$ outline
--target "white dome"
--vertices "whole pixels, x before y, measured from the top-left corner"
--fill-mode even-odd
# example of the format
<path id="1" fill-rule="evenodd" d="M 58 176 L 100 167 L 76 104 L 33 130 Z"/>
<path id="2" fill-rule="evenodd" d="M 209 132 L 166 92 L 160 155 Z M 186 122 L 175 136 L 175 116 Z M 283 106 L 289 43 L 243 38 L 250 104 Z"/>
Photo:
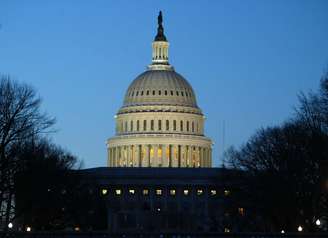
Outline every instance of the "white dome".
<path id="1" fill-rule="evenodd" d="M 177 105 L 195 107 L 197 108 L 196 98 L 193 90 L 191 86 L 185 78 L 173 70 L 147 70 L 138 76 L 130 85 L 125 95 L 124 103 L 123 107 L 143 105 Z"/>

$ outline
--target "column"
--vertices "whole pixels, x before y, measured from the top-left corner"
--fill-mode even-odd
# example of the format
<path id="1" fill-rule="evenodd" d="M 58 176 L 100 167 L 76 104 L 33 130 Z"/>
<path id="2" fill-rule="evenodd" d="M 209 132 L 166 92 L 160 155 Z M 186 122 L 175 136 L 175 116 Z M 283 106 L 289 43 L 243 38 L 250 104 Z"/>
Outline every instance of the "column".
<path id="1" fill-rule="evenodd" d="M 144 166 L 142 167 L 149 167 L 149 162 L 150 158 L 149 153 L 150 152 L 149 149 L 149 145 L 143 145 L 145 146 L 145 150 L 144 161 L 143 160 Z"/>
<path id="2" fill-rule="evenodd" d="M 167 155 L 167 151 L 168 147 L 167 145 L 162 145 L 162 166 L 165 167 L 169 167 L 168 159 Z"/>
<path id="3" fill-rule="evenodd" d="M 179 146 L 175 145 L 173 147 L 173 155 L 172 159 L 173 157 L 172 163 L 172 167 L 178 167 L 178 156 L 179 158 L 178 151 L 179 153 L 178 148 L 178 147 Z"/>
<path id="4" fill-rule="evenodd" d="M 158 167 L 159 166 L 158 159 L 158 145 L 154 145 L 153 147 L 154 151 L 153 166 L 154 167 Z"/>
<path id="5" fill-rule="evenodd" d="M 185 156 L 186 154 L 185 155 L 186 151 L 186 147 L 185 145 L 181 145 L 180 148 L 180 156 L 181 154 L 180 161 L 180 167 L 186 167 L 186 160 Z"/>
<path id="6" fill-rule="evenodd" d="M 210 147 L 209 152 L 209 166 L 207 167 L 212 167 L 212 150 Z"/>
<path id="7" fill-rule="evenodd" d="M 203 155 L 203 148 L 201 147 L 199 147 L 199 157 L 200 167 L 205 167 L 205 165 Z"/>
<path id="8" fill-rule="evenodd" d="M 170 154 L 169 161 L 169 167 L 173 167 L 174 155 L 174 150 L 173 145 L 169 145 L 170 150 L 169 153 Z"/>
<path id="9" fill-rule="evenodd" d="M 135 145 L 135 156 L 134 163 L 134 167 L 140 167 L 140 162 L 139 164 L 140 158 L 140 145 Z"/>
<path id="10" fill-rule="evenodd" d="M 193 150 L 193 146 L 189 146 L 189 153 L 188 157 L 189 163 L 189 167 L 194 167 L 193 164 L 192 156 Z"/>

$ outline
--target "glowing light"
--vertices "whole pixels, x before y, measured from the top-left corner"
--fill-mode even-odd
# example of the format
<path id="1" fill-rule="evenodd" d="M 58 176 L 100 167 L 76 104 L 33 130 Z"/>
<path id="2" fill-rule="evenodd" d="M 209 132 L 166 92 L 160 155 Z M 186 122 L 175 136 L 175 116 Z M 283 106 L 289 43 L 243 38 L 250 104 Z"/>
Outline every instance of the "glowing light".
<path id="1" fill-rule="evenodd" d="M 31 227 L 27 226 L 26 229 L 27 232 L 30 232 L 32 230 Z"/>
<path id="2" fill-rule="evenodd" d="M 286 232 L 283 230 L 281 230 L 281 233 L 284 234 Z"/>
<path id="3" fill-rule="evenodd" d="M 13 224 L 11 222 L 8 224 L 8 228 L 11 229 L 13 228 Z"/>
<path id="4" fill-rule="evenodd" d="M 144 189 L 143 191 L 143 195 L 148 195 L 149 194 L 149 190 L 148 189 Z"/>
<path id="5" fill-rule="evenodd" d="M 108 190 L 106 189 L 102 189 L 101 193 L 102 191 L 102 195 L 106 195 L 108 192 Z"/>
<path id="6" fill-rule="evenodd" d="M 79 230 L 80 232 L 80 227 L 75 227 L 74 230 L 78 232 Z"/>
<path id="7" fill-rule="evenodd" d="M 175 189 L 171 189 L 170 191 L 170 195 L 174 196 L 175 194 L 176 196 L 176 190 Z"/>
<path id="8" fill-rule="evenodd" d="M 298 231 L 301 232 L 303 231 L 303 227 L 302 226 L 298 226 Z"/>
<path id="9" fill-rule="evenodd" d="M 229 191 L 231 190 L 224 190 L 224 194 L 225 196 L 229 196 L 231 192 Z"/>
<path id="10" fill-rule="evenodd" d="M 320 226 L 321 222 L 318 218 L 315 223 L 316 223 L 317 226 Z"/>
<path id="11" fill-rule="evenodd" d="M 231 232 L 230 231 L 230 229 L 228 228 L 224 228 L 224 232 L 227 233 Z"/>
<path id="12" fill-rule="evenodd" d="M 189 190 L 186 189 L 183 191 L 184 195 L 188 195 L 189 194 Z"/>
<path id="13" fill-rule="evenodd" d="M 116 189 L 115 191 L 116 195 L 121 195 L 122 191 L 120 189 Z"/>
<path id="14" fill-rule="evenodd" d="M 203 190 L 202 189 L 198 189 L 197 191 L 197 195 L 202 195 L 203 194 Z"/>
<path id="15" fill-rule="evenodd" d="M 161 189 L 157 189 L 156 191 L 156 195 L 162 195 L 162 190 Z"/>
<path id="16" fill-rule="evenodd" d="M 214 196 L 218 193 L 217 192 L 216 190 L 211 190 L 211 195 Z"/>
<path id="17" fill-rule="evenodd" d="M 133 189 L 129 189 L 129 193 L 131 194 L 135 194 L 135 190 Z"/>

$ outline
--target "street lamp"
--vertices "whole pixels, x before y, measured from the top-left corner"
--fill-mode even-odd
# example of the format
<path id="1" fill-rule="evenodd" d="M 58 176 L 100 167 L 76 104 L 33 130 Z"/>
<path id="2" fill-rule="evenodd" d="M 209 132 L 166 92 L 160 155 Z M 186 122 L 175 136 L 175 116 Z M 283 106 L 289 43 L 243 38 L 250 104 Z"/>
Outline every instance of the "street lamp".
<path id="1" fill-rule="evenodd" d="M 286 232 L 283 230 L 281 230 L 281 233 L 284 234 Z"/>
<path id="2" fill-rule="evenodd" d="M 8 224 L 8 228 L 11 229 L 13 228 L 13 224 L 11 222 Z"/>
<path id="3" fill-rule="evenodd" d="M 318 227 L 319 226 L 321 225 L 321 222 L 318 218 L 315 223 Z"/>
<path id="4" fill-rule="evenodd" d="M 298 226 L 298 231 L 300 232 L 304 231 L 303 230 L 302 226 Z"/>

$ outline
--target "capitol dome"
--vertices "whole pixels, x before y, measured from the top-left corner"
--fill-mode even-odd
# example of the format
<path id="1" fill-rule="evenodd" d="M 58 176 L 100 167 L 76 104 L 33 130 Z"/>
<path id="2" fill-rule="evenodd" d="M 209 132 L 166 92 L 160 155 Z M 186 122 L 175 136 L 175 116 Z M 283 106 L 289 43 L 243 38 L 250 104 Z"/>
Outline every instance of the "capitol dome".
<path id="1" fill-rule="evenodd" d="M 159 70 L 149 69 L 143 73 L 138 76 L 130 85 L 126 93 L 123 107 L 141 105 L 154 105 L 158 104 L 163 105 L 179 105 L 184 106 L 197 107 L 195 95 L 193 90 L 191 86 L 188 82 L 184 77 L 177 73 L 173 69 Z"/>
<path id="2" fill-rule="evenodd" d="M 160 12 L 158 19 L 158 25 L 157 34 L 152 44 L 152 61 L 147 70 L 135 78 L 128 88 L 125 95 L 123 104 L 115 116 L 116 124 L 116 135 L 107 141 L 108 159 L 108 167 L 179 167 L 188 168 L 211 167 L 212 163 L 212 141 L 204 135 L 204 126 L 205 118 L 200 108 L 197 106 L 196 97 L 193 89 L 186 79 L 175 71 L 168 61 L 168 52 L 169 44 L 164 33 L 164 29 L 162 25 L 162 16 Z"/>

